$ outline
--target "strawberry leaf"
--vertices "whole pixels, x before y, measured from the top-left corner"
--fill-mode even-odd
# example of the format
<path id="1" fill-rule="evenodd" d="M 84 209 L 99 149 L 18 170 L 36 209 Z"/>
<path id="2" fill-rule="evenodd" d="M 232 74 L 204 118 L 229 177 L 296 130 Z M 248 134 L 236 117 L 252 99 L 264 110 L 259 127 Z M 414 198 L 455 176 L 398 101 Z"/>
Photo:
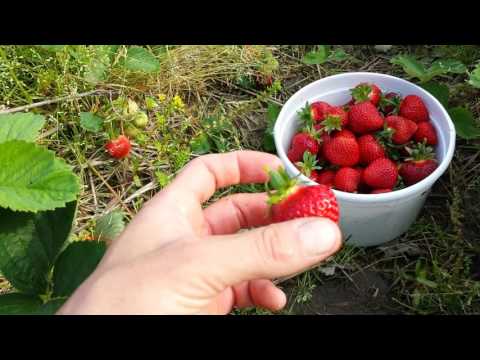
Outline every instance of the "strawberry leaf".
<path id="1" fill-rule="evenodd" d="M 480 88 L 480 62 L 476 67 L 470 74 L 468 82 L 471 85 L 476 88 Z"/>
<path id="2" fill-rule="evenodd" d="M 471 111 L 465 108 L 461 107 L 456 107 L 448 110 L 450 116 L 455 125 L 456 131 L 458 136 L 464 139 L 471 139 L 476 138 L 480 136 L 480 129 L 477 124 Z"/>
<path id="3" fill-rule="evenodd" d="M 103 256 L 106 250 L 106 245 L 104 242 L 92 241 L 78 241 L 70 244 L 59 256 L 55 264 L 53 276 L 54 287 L 53 296 L 70 296 L 76 289 L 96 268 Z"/>
<path id="4" fill-rule="evenodd" d="M 0 209 L 0 270 L 15 288 L 27 294 L 45 294 L 51 269 L 59 253 L 66 242 L 70 233 L 76 210 L 76 202 L 71 202 L 65 207 L 37 213 L 23 212 L 16 212 L 6 209 Z"/>
<path id="5" fill-rule="evenodd" d="M 124 60 L 123 64 L 128 70 L 135 71 L 139 71 L 147 73 L 151 73 L 156 72 L 160 69 L 160 63 L 153 54 L 149 52 L 146 48 L 138 46 L 131 46 L 127 51 L 126 57 Z"/>
<path id="6" fill-rule="evenodd" d="M 18 113 L 14 114 L 10 114 L 0 115 L 0 143 L 12 140 L 23 140 L 29 142 L 34 142 L 37 137 L 40 130 L 44 125 L 46 119 L 42 116 L 31 113 Z"/>
<path id="7" fill-rule="evenodd" d="M 212 146 L 209 140 L 209 137 L 203 132 L 201 132 L 201 133 L 191 140 L 190 145 L 193 153 L 198 155 L 202 155 L 210 152 L 212 148 Z"/>
<path id="8" fill-rule="evenodd" d="M 0 295 L 0 315 L 28 314 L 34 312 L 43 304 L 40 298 L 20 293 L 10 293 L 8 294 Z"/>
<path id="9" fill-rule="evenodd" d="M 9 208 L 15 211 L 30 211 L 34 212 L 53 209 L 64 206 L 68 202 L 75 200 L 80 189 L 79 180 L 68 165 L 61 159 L 56 158 L 53 152 L 24 141 L 13 140 L 0 144 L 0 162 L 2 166 L 0 170 L 0 207 Z"/>
<path id="10" fill-rule="evenodd" d="M 318 65 L 322 64 L 326 62 L 330 54 L 330 51 L 327 45 L 319 45 L 316 51 L 312 51 L 304 55 L 303 61 L 305 64 L 312 65 Z"/>
<path id="11" fill-rule="evenodd" d="M 464 64 L 460 61 L 452 59 L 438 59 L 433 62 L 429 70 L 430 73 L 437 75 L 451 73 L 458 74 L 462 74 L 466 72 L 466 68 Z"/>
<path id="12" fill-rule="evenodd" d="M 90 112 L 81 112 L 80 115 L 80 126 L 85 130 L 90 132 L 97 133 L 101 131 L 103 127 L 103 119 Z"/>
<path id="13" fill-rule="evenodd" d="M 124 214 L 120 211 L 116 210 L 102 216 L 96 221 L 96 225 L 94 231 L 94 236 L 95 240 L 102 241 L 111 241 L 115 239 L 123 231 L 125 226 L 124 221 Z"/>
<path id="14" fill-rule="evenodd" d="M 398 55 L 389 60 L 392 64 L 401 66 L 403 69 L 409 76 L 418 78 L 422 81 L 426 79 L 428 75 L 427 71 L 423 64 L 417 61 L 414 57 L 407 55 Z"/>
<path id="15" fill-rule="evenodd" d="M 267 110 L 267 128 L 266 128 L 263 140 L 263 149 L 269 152 L 273 152 L 276 150 L 273 133 L 274 126 L 280 112 L 281 108 L 279 105 L 273 103 L 269 103 Z"/>
<path id="16" fill-rule="evenodd" d="M 448 86 L 445 85 L 437 82 L 430 81 L 422 85 L 423 88 L 429 92 L 436 98 L 437 98 L 444 107 L 448 107 L 449 95 L 449 90 Z"/>

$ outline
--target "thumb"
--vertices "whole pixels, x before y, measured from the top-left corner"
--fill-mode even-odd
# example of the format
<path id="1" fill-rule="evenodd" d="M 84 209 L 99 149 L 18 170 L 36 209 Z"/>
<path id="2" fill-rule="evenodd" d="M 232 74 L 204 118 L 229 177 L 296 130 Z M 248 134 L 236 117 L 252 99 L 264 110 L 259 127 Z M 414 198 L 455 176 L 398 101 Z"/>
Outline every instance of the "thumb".
<path id="1" fill-rule="evenodd" d="M 205 274 L 220 287 L 232 286 L 240 282 L 257 279 L 272 279 L 289 275 L 303 271 L 319 263 L 339 250 L 342 244 L 341 233 L 337 224 L 325 218 L 304 218 L 276 224 L 233 235 L 217 236 L 210 240 L 202 243 L 205 247 L 200 260 L 204 265 L 208 264 Z"/>

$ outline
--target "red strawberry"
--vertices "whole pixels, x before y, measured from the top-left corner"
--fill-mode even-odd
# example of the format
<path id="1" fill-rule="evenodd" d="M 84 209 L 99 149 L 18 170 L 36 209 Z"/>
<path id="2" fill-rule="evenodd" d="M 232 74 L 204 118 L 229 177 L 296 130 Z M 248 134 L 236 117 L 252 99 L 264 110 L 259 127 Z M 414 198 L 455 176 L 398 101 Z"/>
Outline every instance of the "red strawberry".
<path id="1" fill-rule="evenodd" d="M 315 156 L 318 152 L 320 148 L 318 138 L 318 134 L 315 130 L 311 129 L 305 129 L 301 132 L 296 134 L 293 138 L 287 156 L 291 162 L 295 163 L 302 160 L 305 152 L 309 152 Z"/>
<path id="2" fill-rule="evenodd" d="M 343 129 L 343 130 L 337 132 L 332 136 L 335 138 L 341 137 L 345 137 L 349 138 L 356 139 L 356 138 L 355 134 L 351 131 L 347 129 Z"/>
<path id="3" fill-rule="evenodd" d="M 349 112 L 349 121 L 350 129 L 359 134 L 363 134 L 375 131 L 381 129 L 383 126 L 383 119 L 379 112 L 373 104 L 369 102 L 364 102 L 362 103 L 354 104 L 351 108 Z"/>
<path id="4" fill-rule="evenodd" d="M 335 137 L 326 143 L 323 144 L 323 154 L 326 159 L 332 164 L 342 166 L 353 166 L 357 164 L 360 158 L 359 147 L 356 139 L 342 136 L 340 137 Z"/>
<path id="5" fill-rule="evenodd" d="M 434 153 L 432 148 L 420 143 L 414 149 L 406 148 L 410 155 L 406 162 L 402 163 L 399 169 L 399 173 L 406 185 L 410 186 L 422 180 L 431 174 L 438 166 L 438 162 L 434 158 Z"/>
<path id="6" fill-rule="evenodd" d="M 334 179 L 334 184 L 335 188 L 341 191 L 350 192 L 356 192 L 360 181 L 360 173 L 356 169 L 349 167 L 341 167 L 337 172 Z"/>
<path id="7" fill-rule="evenodd" d="M 327 169 L 319 172 L 318 173 L 316 182 L 319 184 L 322 184 L 331 187 L 333 186 L 335 175 L 335 171 Z"/>
<path id="8" fill-rule="evenodd" d="M 431 159 L 427 159 L 429 160 L 410 161 L 403 163 L 400 167 L 399 173 L 402 178 L 407 186 L 410 186 L 422 180 L 432 173 L 438 166 L 437 160 Z"/>
<path id="9" fill-rule="evenodd" d="M 417 123 L 429 120 L 429 115 L 428 110 L 425 105 L 423 101 L 419 96 L 413 95 L 408 95 L 403 99 L 401 103 L 399 112 L 400 116 L 407 118 Z"/>
<path id="10" fill-rule="evenodd" d="M 436 131 L 431 122 L 420 122 L 414 136 L 415 141 L 420 142 L 426 141 L 427 146 L 428 145 L 436 145 L 438 141 Z"/>
<path id="11" fill-rule="evenodd" d="M 358 166 L 354 169 L 358 171 L 360 178 L 359 184 L 358 187 L 358 192 L 361 193 L 365 193 L 369 191 L 371 191 L 370 190 L 367 184 L 364 182 L 363 175 L 365 169 L 359 166 Z"/>
<path id="12" fill-rule="evenodd" d="M 333 107 L 331 105 L 327 103 L 322 101 L 318 101 L 311 104 L 310 108 L 311 116 L 315 123 L 316 122 L 320 122 L 324 120 L 328 111 Z"/>
<path id="13" fill-rule="evenodd" d="M 359 103 L 367 101 L 371 102 L 375 107 L 379 102 L 382 94 L 380 89 L 374 84 L 363 83 L 358 85 L 351 91 L 353 99 L 355 103 Z"/>
<path id="14" fill-rule="evenodd" d="M 325 115 L 324 119 L 321 123 L 323 130 L 329 133 L 335 130 L 342 130 L 342 128 L 348 124 L 348 113 L 340 107 L 332 107 L 326 111 L 325 110 Z"/>
<path id="15" fill-rule="evenodd" d="M 376 194 L 385 193 L 392 192 L 392 189 L 377 189 L 372 191 L 371 190 L 370 194 Z"/>
<path id="16" fill-rule="evenodd" d="M 393 92 L 389 92 L 384 97 L 383 95 L 379 103 L 380 110 L 387 116 L 387 115 L 391 115 L 398 114 L 399 109 L 400 105 L 402 99 L 401 99 L 400 95 L 397 94 Z"/>
<path id="17" fill-rule="evenodd" d="M 106 143 L 105 147 L 111 156 L 117 159 L 120 159 L 125 157 L 128 156 L 129 152 L 130 152 L 131 146 L 129 139 L 125 136 L 124 135 L 120 135 L 117 139 L 113 139 Z"/>
<path id="18" fill-rule="evenodd" d="M 320 136 L 320 145 L 319 156 L 323 156 L 324 158 L 324 153 L 323 153 L 325 145 L 326 144 L 331 141 L 332 137 L 331 135 L 325 132 L 322 132 Z"/>
<path id="19" fill-rule="evenodd" d="M 296 166 L 301 172 L 303 174 L 312 180 L 316 182 L 317 182 L 318 174 L 317 170 L 320 170 L 321 168 L 322 167 L 318 166 L 318 162 L 316 158 L 316 155 L 312 155 L 310 152 L 306 151 L 303 155 L 303 162 L 299 162 L 295 163 Z"/>
<path id="20" fill-rule="evenodd" d="M 367 166 L 364 171 L 363 175 L 363 179 L 365 183 L 374 189 L 380 189 L 393 188 L 397 182 L 398 172 L 396 164 L 391 160 L 387 158 L 381 158 L 374 161 Z"/>
<path id="21" fill-rule="evenodd" d="M 358 141 L 360 156 L 360 163 L 368 164 L 377 159 L 386 157 L 384 148 L 376 139 L 373 135 L 369 134 L 358 137 Z"/>
<path id="22" fill-rule="evenodd" d="M 288 175 L 283 168 L 279 168 L 278 171 L 269 171 L 270 180 L 267 186 L 267 191 L 269 195 L 268 203 L 272 206 L 270 209 L 273 222 L 281 222 L 304 217 L 325 217 L 337 223 L 339 219 L 339 210 L 335 195 L 330 188 L 324 185 L 306 186 L 300 186 L 296 179 L 290 179 Z M 276 190 L 273 194 L 271 189 Z"/>
<path id="23" fill-rule="evenodd" d="M 399 116 L 392 115 L 385 118 L 385 120 L 387 127 L 393 129 L 393 134 L 391 138 L 395 144 L 405 144 L 410 140 L 417 130 L 417 124 L 413 121 L 403 117 Z"/>

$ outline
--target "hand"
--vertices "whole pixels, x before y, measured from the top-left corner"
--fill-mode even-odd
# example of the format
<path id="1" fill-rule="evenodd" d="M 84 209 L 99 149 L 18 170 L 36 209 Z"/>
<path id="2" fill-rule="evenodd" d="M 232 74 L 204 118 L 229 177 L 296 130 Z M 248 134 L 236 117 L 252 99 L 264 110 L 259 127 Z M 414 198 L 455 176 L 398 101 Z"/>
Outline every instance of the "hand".
<path id="1" fill-rule="evenodd" d="M 282 164 L 276 156 L 252 151 L 240 151 L 231 153 L 206 155 L 191 161 L 181 172 L 173 182 L 147 202 L 121 235 L 111 245 L 96 270 L 77 290 L 57 313 L 62 314 L 227 314 L 235 307 L 259 306 L 275 311 L 285 307 L 286 295 L 270 281 L 275 278 L 286 276 L 308 269 L 335 253 L 341 246 L 341 234 L 336 224 L 324 218 L 306 218 L 270 225 L 266 193 L 230 195 L 202 210 L 202 205 L 220 188 L 241 183 L 263 183 L 268 179 L 263 167 L 276 168 Z M 240 233 L 240 229 L 257 228 Z"/>

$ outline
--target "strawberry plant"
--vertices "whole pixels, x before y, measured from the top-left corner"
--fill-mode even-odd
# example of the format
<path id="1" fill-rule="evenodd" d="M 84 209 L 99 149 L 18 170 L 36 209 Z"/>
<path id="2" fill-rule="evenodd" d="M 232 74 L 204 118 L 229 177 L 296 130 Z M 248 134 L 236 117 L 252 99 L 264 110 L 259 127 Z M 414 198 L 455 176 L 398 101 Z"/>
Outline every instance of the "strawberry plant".
<path id="1" fill-rule="evenodd" d="M 11 293 L 0 295 L 0 314 L 31 313 L 46 314 L 55 312 L 67 298 L 95 268 L 105 251 L 105 243 L 97 241 L 84 241 L 72 242 L 70 234 L 77 207 L 77 197 L 80 191 L 80 181 L 68 165 L 51 151 L 35 144 L 35 140 L 45 121 L 44 116 L 27 113 L 0 116 L 0 161 L 2 165 L 0 172 L 0 271 L 8 280 L 15 290 Z"/>

